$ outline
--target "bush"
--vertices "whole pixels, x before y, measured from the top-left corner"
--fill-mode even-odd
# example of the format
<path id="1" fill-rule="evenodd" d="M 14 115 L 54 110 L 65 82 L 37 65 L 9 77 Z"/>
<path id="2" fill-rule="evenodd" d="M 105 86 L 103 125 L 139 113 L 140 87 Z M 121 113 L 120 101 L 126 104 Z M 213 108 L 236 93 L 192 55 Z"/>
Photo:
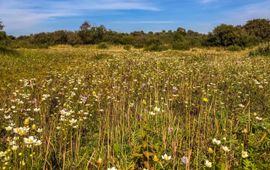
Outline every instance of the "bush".
<path id="1" fill-rule="evenodd" d="M 145 51 L 163 51 L 168 50 L 168 47 L 164 46 L 165 45 L 152 44 L 144 48 Z"/>
<path id="2" fill-rule="evenodd" d="M 126 45 L 125 44 L 124 49 L 128 51 L 131 50 L 131 46 L 130 45 Z"/>
<path id="3" fill-rule="evenodd" d="M 18 55 L 18 52 L 17 51 L 6 47 L 0 46 L 0 55 Z"/>
<path id="4" fill-rule="evenodd" d="M 269 43 L 265 45 L 262 45 L 258 47 L 254 50 L 249 53 L 250 56 L 266 56 L 270 57 L 270 43 Z"/>
<path id="5" fill-rule="evenodd" d="M 190 44 L 189 46 L 188 42 L 184 41 L 177 41 L 172 44 L 172 49 L 177 50 L 189 50 L 190 48 Z"/>
<path id="6" fill-rule="evenodd" d="M 241 51 L 242 49 L 240 46 L 236 45 L 232 45 L 228 47 L 227 46 L 226 50 L 231 51 Z"/>
<path id="7" fill-rule="evenodd" d="M 109 54 L 99 53 L 100 54 L 95 54 L 93 58 L 95 60 L 105 60 L 113 58 L 113 56 Z"/>
<path id="8" fill-rule="evenodd" d="M 97 48 L 100 49 L 108 49 L 109 47 L 110 46 L 106 43 L 100 43 Z"/>

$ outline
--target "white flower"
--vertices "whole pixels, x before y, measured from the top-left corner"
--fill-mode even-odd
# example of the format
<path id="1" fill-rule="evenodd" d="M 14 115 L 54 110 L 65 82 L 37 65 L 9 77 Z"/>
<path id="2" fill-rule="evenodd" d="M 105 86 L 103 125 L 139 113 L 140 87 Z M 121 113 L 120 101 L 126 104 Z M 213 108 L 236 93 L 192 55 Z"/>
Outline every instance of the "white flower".
<path id="1" fill-rule="evenodd" d="M 12 126 L 9 126 L 5 127 L 6 131 L 11 131 L 13 129 Z"/>
<path id="2" fill-rule="evenodd" d="M 162 155 L 162 159 L 167 161 L 171 160 L 171 156 L 169 156 L 165 153 L 166 154 Z"/>
<path id="3" fill-rule="evenodd" d="M 242 104 L 237 105 L 242 108 L 246 107 Z"/>
<path id="4" fill-rule="evenodd" d="M 160 112 L 160 108 L 157 107 L 157 105 L 154 109 L 154 112 Z"/>
<path id="5" fill-rule="evenodd" d="M 5 156 L 6 154 L 6 152 L 0 151 L 0 158 Z"/>
<path id="6" fill-rule="evenodd" d="M 10 119 L 12 117 L 9 115 L 4 115 L 5 120 L 6 119 Z"/>
<path id="7" fill-rule="evenodd" d="M 42 142 L 35 137 L 33 136 L 29 136 L 28 138 L 24 138 L 24 142 L 28 147 L 32 147 L 30 146 L 33 145 L 38 146 L 42 144 Z"/>
<path id="8" fill-rule="evenodd" d="M 148 113 L 153 116 L 157 114 L 156 113 L 151 111 Z"/>
<path id="9" fill-rule="evenodd" d="M 220 145 L 221 143 L 221 141 L 216 139 L 215 137 L 212 141 L 212 143 L 216 145 Z"/>
<path id="10" fill-rule="evenodd" d="M 230 150 L 227 146 L 223 146 L 221 147 L 225 152 L 229 152 Z"/>
<path id="11" fill-rule="evenodd" d="M 205 160 L 205 166 L 211 168 L 212 166 L 212 162 L 208 161 L 210 160 Z"/>
<path id="12" fill-rule="evenodd" d="M 264 119 L 261 117 L 256 116 L 255 119 L 259 120 L 260 121 Z"/>
<path id="13" fill-rule="evenodd" d="M 244 158 L 247 158 L 248 156 L 248 152 L 246 151 L 242 151 L 241 155 L 243 159 Z"/>
<path id="14" fill-rule="evenodd" d="M 38 133 L 42 133 L 43 129 L 39 128 L 37 130 Z"/>
<path id="15" fill-rule="evenodd" d="M 106 169 L 108 170 L 117 170 L 117 168 L 113 167 L 111 168 Z"/>
<path id="16" fill-rule="evenodd" d="M 71 125 L 75 124 L 77 121 L 77 120 L 73 118 L 70 120 L 69 121 Z"/>
<path id="17" fill-rule="evenodd" d="M 33 111 L 35 112 L 39 112 L 40 110 L 40 108 L 34 108 Z"/>
<path id="18" fill-rule="evenodd" d="M 16 151 L 17 150 L 19 146 L 17 145 L 13 145 L 11 149 L 14 151 Z"/>

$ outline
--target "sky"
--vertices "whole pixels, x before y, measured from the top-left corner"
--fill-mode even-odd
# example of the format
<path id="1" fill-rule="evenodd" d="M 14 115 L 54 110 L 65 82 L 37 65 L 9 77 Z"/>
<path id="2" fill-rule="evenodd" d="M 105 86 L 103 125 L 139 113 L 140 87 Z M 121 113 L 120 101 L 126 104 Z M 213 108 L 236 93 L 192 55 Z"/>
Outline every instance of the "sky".
<path id="1" fill-rule="evenodd" d="M 84 21 L 88 21 L 94 26 L 102 25 L 114 31 L 125 32 L 139 31 L 142 30 L 147 32 L 150 31 L 174 30 L 181 27 L 204 33 L 212 31 L 214 27 L 222 23 L 238 25 L 243 24 L 248 20 L 256 18 L 270 18 L 270 0 L 0 0 L 0 20 L 5 24 L 5 31 L 9 34 L 17 36 L 40 32 L 49 32 L 57 30 L 78 30 L 80 26 Z"/>

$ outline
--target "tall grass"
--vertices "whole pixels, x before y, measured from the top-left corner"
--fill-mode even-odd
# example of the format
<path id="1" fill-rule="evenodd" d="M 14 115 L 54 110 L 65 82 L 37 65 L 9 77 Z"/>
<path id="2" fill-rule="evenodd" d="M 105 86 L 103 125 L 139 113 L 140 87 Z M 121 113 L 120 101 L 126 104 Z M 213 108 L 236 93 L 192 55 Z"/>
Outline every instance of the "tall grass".
<path id="1" fill-rule="evenodd" d="M 173 51 L 152 53 L 143 51 L 102 52 L 80 48 L 73 49 L 24 50 L 20 58 L 6 58 L 2 56 L 6 64 L 1 67 L 0 72 L 5 73 L 10 70 L 11 75 L 4 74 L 1 89 L 0 107 L 1 123 L 0 128 L 2 137 L 0 141 L 0 168 L 5 169 L 108 169 L 112 168 L 123 169 L 253 169 L 267 169 L 270 165 L 269 159 L 270 155 L 270 122 L 269 118 L 270 108 L 270 71 L 269 58 L 247 58 L 233 53 L 208 51 L 180 52 Z M 13 72 L 14 68 L 22 68 L 21 72 Z M 100 58 L 96 56 L 110 56 Z M 10 83 L 8 77 L 12 77 Z"/>

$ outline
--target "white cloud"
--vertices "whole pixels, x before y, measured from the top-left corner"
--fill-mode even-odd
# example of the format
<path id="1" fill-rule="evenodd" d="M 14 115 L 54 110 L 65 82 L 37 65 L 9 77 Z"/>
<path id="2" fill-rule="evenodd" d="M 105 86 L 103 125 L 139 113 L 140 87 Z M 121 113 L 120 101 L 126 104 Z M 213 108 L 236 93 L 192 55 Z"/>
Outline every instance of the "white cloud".
<path id="1" fill-rule="evenodd" d="M 143 21 L 115 21 L 111 23 L 122 24 L 172 24 L 176 23 L 175 21 L 165 20 L 147 20 Z"/>
<path id="2" fill-rule="evenodd" d="M 45 21 L 52 18 L 59 17 L 78 16 L 82 16 L 86 14 L 93 13 L 96 11 L 109 10 L 137 10 L 158 11 L 159 9 L 154 4 L 148 3 L 144 0 L 83 0 L 79 1 L 73 0 L 60 0 L 56 1 L 50 0 L 10 0 L 6 1 L 0 0 L 0 16 L 4 23 L 7 27 L 8 32 L 19 32 L 23 29 L 29 29 L 36 25 Z"/>
<path id="3" fill-rule="evenodd" d="M 249 4 L 226 12 L 222 20 L 222 22 L 233 24 L 243 24 L 247 21 L 252 19 L 261 18 L 270 18 L 270 1 L 268 0 L 265 1 Z"/>

